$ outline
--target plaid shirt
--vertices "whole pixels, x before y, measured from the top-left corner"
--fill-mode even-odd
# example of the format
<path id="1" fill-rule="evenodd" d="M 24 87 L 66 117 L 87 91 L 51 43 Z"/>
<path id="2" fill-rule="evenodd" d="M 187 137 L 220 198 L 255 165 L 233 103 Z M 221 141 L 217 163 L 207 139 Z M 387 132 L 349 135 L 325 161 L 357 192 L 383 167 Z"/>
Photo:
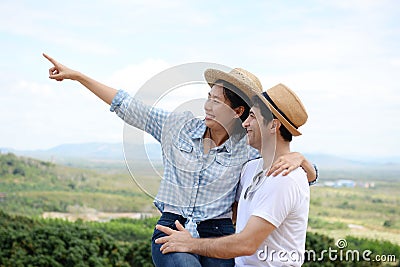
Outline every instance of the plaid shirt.
<path id="1" fill-rule="evenodd" d="M 161 143 L 164 166 L 164 172 L 158 193 L 154 201 L 155 206 L 162 212 L 165 210 L 177 213 L 188 219 L 185 226 L 193 236 L 198 237 L 196 226 L 198 222 L 219 217 L 230 217 L 242 166 L 250 159 L 260 157 L 258 151 L 248 146 L 245 134 L 233 135 L 222 145 L 212 148 L 208 154 L 204 154 L 203 138 L 206 128 L 204 120 L 198 119 L 191 112 L 177 113 L 151 107 L 137 100 L 124 91 L 120 90 L 112 101 L 110 110 L 114 112 L 127 123 L 150 134 Z"/>

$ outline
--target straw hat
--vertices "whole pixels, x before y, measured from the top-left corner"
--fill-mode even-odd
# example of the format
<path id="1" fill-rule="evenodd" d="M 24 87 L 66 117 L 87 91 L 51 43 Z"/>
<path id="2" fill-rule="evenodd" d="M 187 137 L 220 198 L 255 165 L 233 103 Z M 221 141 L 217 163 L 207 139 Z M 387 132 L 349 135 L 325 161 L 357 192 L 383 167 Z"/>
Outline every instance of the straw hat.
<path id="1" fill-rule="evenodd" d="M 243 69 L 239 68 L 234 68 L 228 73 L 220 70 L 214 69 L 207 69 L 204 73 L 205 78 L 208 84 L 212 87 L 217 80 L 223 80 L 228 82 L 232 84 L 242 91 L 250 100 L 255 93 L 261 93 L 263 89 L 261 83 L 257 77 L 253 74 Z"/>
<path id="2" fill-rule="evenodd" d="M 306 123 L 308 116 L 304 106 L 301 101 L 295 93 L 290 89 L 286 86 L 282 84 L 278 84 L 273 87 L 262 93 L 256 93 L 260 98 L 268 107 L 275 116 L 289 131 L 293 136 L 298 136 L 302 134 L 298 130 L 298 128 Z"/>

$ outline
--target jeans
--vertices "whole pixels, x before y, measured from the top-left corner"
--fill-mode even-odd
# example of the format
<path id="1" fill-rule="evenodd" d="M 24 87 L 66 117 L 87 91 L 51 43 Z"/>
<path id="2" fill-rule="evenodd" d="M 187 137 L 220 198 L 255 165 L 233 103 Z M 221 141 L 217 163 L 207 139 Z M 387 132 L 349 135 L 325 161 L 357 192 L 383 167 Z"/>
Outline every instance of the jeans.
<path id="1" fill-rule="evenodd" d="M 167 235 L 156 229 L 155 229 L 152 237 L 152 255 L 153 263 L 158 267 L 201 267 L 199 266 L 208 267 L 230 267 L 234 266 L 234 259 L 221 259 L 211 258 L 189 253 L 179 253 L 181 252 L 174 253 L 162 254 L 160 251 L 161 244 L 154 244 L 155 239 Z M 214 237 L 229 235 L 234 233 L 234 228 L 231 219 L 212 219 L 199 223 L 197 226 L 197 230 L 201 238 Z M 159 220 L 157 224 L 170 227 L 176 231 L 175 220 L 178 220 L 183 226 L 187 220 L 183 217 L 172 213 L 164 212 Z"/>

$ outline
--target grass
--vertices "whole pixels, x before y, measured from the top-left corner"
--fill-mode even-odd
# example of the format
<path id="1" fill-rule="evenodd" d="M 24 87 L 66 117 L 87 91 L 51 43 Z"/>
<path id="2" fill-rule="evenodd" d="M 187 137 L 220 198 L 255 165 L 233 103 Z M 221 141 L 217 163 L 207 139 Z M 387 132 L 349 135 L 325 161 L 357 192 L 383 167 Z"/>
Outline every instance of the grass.
<path id="1" fill-rule="evenodd" d="M 35 216 L 39 216 L 46 211 L 68 212 L 72 207 L 82 207 L 107 212 L 157 212 L 152 203 L 154 197 L 157 192 L 161 178 L 157 175 L 156 171 L 138 162 L 133 171 L 134 179 L 122 162 L 118 163 L 112 162 L 91 163 L 86 169 L 82 169 L 85 165 L 80 161 L 80 168 L 57 165 L 41 161 L 7 155 L 0 159 L 0 191 L 7 194 L 5 201 L 0 202 L 0 209 L 10 213 Z M 311 187 L 309 231 L 321 233 L 338 239 L 344 238 L 348 235 L 387 240 L 400 245 L 400 181 L 397 170 L 364 170 L 321 170 L 319 185 Z M 336 179 L 352 179 L 358 184 L 365 182 L 374 182 L 374 188 L 336 188 L 320 186 L 326 181 Z M 162 174 L 160 166 L 156 166 L 158 172 Z M 145 189 L 148 194 L 144 193 L 141 188 Z"/>
<path id="2" fill-rule="evenodd" d="M 348 235 L 377 239 L 388 240 L 400 245 L 400 203 L 399 186 L 390 182 L 381 181 L 373 188 L 335 188 L 316 186 L 311 188 L 311 197 L 309 230 L 315 232 L 328 235 L 337 239 L 344 238 Z"/>

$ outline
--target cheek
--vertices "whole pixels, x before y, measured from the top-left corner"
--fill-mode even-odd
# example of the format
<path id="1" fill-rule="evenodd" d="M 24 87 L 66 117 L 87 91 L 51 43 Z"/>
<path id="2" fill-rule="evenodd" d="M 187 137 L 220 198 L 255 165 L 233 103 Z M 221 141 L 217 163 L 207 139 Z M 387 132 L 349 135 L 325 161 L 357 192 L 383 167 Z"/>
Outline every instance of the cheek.
<path id="1" fill-rule="evenodd" d="M 232 121 L 234 118 L 232 114 L 226 110 L 223 111 L 215 112 L 220 115 L 218 115 L 218 116 L 220 120 L 225 122 L 226 123 Z"/>
<path id="2" fill-rule="evenodd" d="M 253 126 L 254 131 L 257 136 L 261 135 L 260 134 L 260 130 L 259 125 L 257 122 L 256 120 Z"/>
<path id="3" fill-rule="evenodd" d="M 223 106 L 219 107 L 219 111 L 221 114 L 222 115 L 227 118 L 233 118 L 236 114 L 234 110 L 230 107 L 225 105 L 221 105 Z"/>

